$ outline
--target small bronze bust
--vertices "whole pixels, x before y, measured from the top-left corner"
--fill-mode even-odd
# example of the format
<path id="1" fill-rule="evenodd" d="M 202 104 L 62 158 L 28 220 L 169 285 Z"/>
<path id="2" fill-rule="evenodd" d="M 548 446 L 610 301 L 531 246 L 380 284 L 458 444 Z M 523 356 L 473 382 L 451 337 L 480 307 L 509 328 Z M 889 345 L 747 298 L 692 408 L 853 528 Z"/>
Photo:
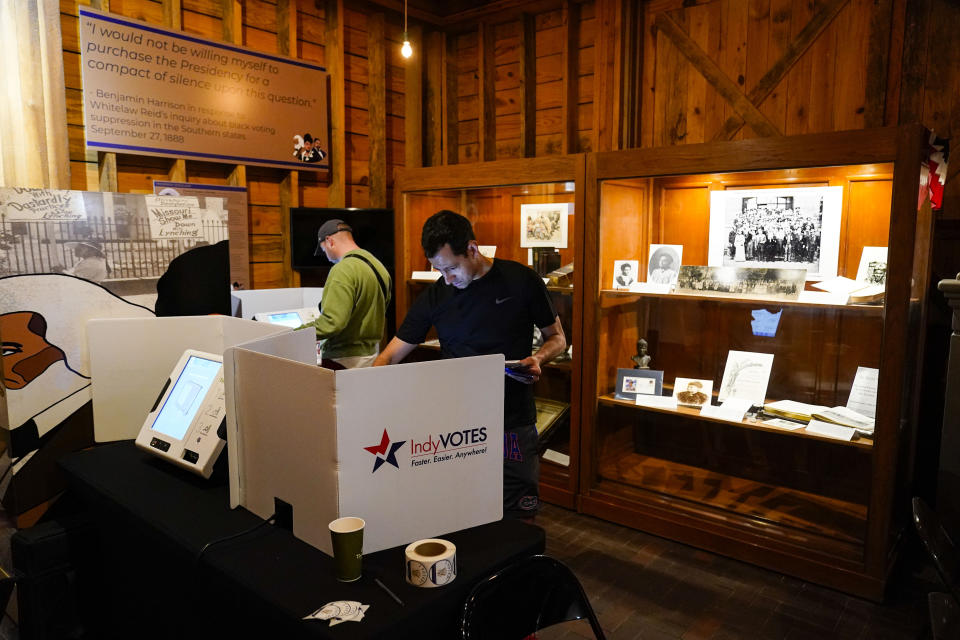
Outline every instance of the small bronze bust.
<path id="1" fill-rule="evenodd" d="M 637 340 L 636 351 L 636 355 L 631 357 L 631 359 L 635 364 L 633 368 L 638 369 L 649 369 L 652 358 L 647 352 L 648 345 L 645 339 L 641 338 Z"/>

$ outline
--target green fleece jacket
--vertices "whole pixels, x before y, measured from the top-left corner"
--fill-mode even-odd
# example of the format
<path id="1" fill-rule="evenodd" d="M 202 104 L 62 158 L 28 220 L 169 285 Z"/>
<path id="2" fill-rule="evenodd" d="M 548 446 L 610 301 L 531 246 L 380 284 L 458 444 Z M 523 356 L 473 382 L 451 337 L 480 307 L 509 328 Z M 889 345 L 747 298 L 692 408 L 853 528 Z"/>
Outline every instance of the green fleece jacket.
<path id="1" fill-rule="evenodd" d="M 315 327 L 317 339 L 325 341 L 322 347 L 324 358 L 334 358 L 371 355 L 375 353 L 384 331 L 386 309 L 392 290 L 391 279 L 388 272 L 379 260 L 366 250 L 358 249 L 349 252 L 330 269 L 322 295 L 320 316 L 310 324 Z M 371 266 L 360 259 L 348 257 L 353 254 L 363 255 L 377 269 L 387 289 L 386 300 Z"/>

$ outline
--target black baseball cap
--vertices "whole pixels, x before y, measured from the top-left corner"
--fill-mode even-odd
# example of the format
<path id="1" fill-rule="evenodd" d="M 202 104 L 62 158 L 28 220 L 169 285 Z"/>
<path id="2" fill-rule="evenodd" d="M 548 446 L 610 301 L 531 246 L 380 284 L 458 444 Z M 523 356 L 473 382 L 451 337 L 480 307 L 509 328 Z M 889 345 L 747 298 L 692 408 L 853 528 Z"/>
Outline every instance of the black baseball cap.
<path id="1" fill-rule="evenodd" d="M 323 254 L 321 246 L 323 242 L 328 236 L 341 231 L 348 231 L 352 233 L 352 228 L 343 221 L 339 219 L 332 219 L 323 223 L 318 230 L 318 243 L 313 256 L 319 256 Z"/>

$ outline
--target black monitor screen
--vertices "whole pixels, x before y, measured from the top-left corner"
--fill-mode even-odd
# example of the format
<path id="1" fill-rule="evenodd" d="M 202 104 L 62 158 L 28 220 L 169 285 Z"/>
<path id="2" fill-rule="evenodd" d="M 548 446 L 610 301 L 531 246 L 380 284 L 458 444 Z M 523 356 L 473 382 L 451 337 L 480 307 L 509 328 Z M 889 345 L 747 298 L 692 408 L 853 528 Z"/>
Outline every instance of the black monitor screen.
<path id="1" fill-rule="evenodd" d="M 332 265 L 322 253 L 318 256 L 314 255 L 317 245 L 317 233 L 320 226 L 326 221 L 332 219 L 341 219 L 352 227 L 354 238 L 359 246 L 375 255 L 394 277 L 394 230 L 392 209 L 320 208 L 293 208 L 291 212 L 291 257 L 293 269 L 323 271 L 328 270 Z"/>

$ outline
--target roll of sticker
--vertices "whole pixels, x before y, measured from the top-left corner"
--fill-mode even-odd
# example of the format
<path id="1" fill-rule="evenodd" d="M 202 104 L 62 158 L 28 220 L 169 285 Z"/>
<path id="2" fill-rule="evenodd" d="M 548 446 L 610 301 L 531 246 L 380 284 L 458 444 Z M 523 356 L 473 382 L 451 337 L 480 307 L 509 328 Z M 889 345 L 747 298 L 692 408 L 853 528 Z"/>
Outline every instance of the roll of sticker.
<path id="1" fill-rule="evenodd" d="M 406 561 L 406 580 L 409 584 L 420 587 L 431 588 L 442 586 L 448 584 L 454 580 L 457 572 L 456 553 L 456 547 L 448 541 L 440 539 L 423 539 L 408 545 L 405 551 Z"/>

